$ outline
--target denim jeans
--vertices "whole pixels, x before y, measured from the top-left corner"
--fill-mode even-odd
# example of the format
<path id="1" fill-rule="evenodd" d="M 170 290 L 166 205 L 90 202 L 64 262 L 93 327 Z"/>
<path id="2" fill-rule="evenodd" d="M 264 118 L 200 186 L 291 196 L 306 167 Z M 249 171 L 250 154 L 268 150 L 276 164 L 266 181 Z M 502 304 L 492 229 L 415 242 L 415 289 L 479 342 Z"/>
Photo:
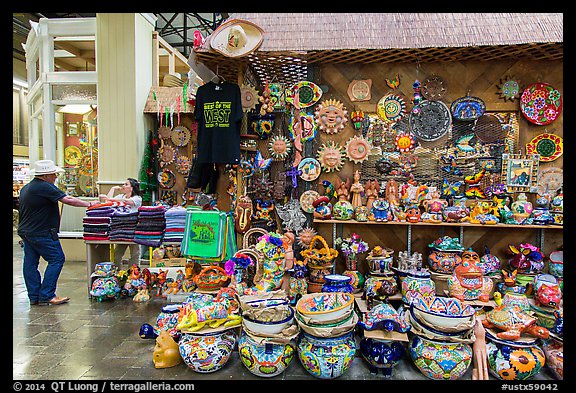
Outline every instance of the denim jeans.
<path id="1" fill-rule="evenodd" d="M 29 298 L 31 302 L 47 302 L 56 296 L 55 292 L 59 276 L 65 261 L 65 256 L 59 240 L 53 240 L 50 234 L 46 233 L 45 235 L 40 234 L 26 235 L 21 236 L 23 240 L 24 261 L 23 262 L 23 274 Z M 48 262 L 43 279 L 38 269 L 40 257 L 44 258 Z"/>

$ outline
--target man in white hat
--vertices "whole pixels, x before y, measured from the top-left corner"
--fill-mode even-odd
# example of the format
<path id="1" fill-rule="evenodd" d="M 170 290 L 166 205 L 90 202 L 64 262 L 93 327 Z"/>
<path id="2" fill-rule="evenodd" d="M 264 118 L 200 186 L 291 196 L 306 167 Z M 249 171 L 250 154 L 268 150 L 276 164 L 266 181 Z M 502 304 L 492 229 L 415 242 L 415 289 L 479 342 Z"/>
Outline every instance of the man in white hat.
<path id="1" fill-rule="evenodd" d="M 65 257 L 58 236 L 60 221 L 59 202 L 78 207 L 89 207 L 99 201 L 88 202 L 67 195 L 54 185 L 57 175 L 65 171 L 61 167 L 56 166 L 52 160 L 40 160 L 35 162 L 31 172 L 35 177 L 21 189 L 19 199 L 19 216 L 18 235 L 22 238 L 24 252 L 23 273 L 29 299 L 32 305 L 57 305 L 67 303 L 71 298 L 56 296 L 56 284 L 65 261 Z M 40 256 L 48 262 L 43 278 L 38 270 Z"/>

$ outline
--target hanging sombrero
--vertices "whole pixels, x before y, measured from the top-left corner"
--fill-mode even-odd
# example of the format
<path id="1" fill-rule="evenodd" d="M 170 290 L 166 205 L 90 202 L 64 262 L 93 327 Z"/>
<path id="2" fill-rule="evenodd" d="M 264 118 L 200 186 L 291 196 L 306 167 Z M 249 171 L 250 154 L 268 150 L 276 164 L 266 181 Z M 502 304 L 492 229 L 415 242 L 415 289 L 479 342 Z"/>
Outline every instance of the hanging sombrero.
<path id="1" fill-rule="evenodd" d="M 526 88 L 521 95 L 520 103 L 521 111 L 528 121 L 538 125 L 547 125 L 554 121 L 558 116 L 562 109 L 562 101 L 560 92 L 548 83 L 534 83 Z"/>
<path id="2" fill-rule="evenodd" d="M 563 139 L 559 136 L 547 133 L 536 135 L 530 142 L 526 144 L 526 154 L 540 154 L 540 162 L 550 162 L 555 160 L 563 154 Z"/>
<path id="3" fill-rule="evenodd" d="M 486 107 L 485 102 L 481 99 L 477 97 L 467 96 L 456 99 L 451 105 L 451 112 L 453 119 L 465 121 L 471 121 L 477 119 L 485 113 Z"/>
<path id="4" fill-rule="evenodd" d="M 299 104 L 300 108 L 306 108 L 316 104 L 322 95 L 322 91 L 319 86 L 309 81 L 301 81 L 294 84 L 287 92 L 285 99 L 287 103 L 293 104 L 296 93 L 299 93 Z"/>
<path id="5" fill-rule="evenodd" d="M 388 94 L 380 99 L 377 105 L 377 114 L 380 119 L 387 122 L 392 123 L 397 122 L 403 118 L 407 114 L 406 107 L 406 102 L 401 96 L 393 94 Z"/>
<path id="6" fill-rule="evenodd" d="M 175 145 L 181 147 L 187 145 L 190 140 L 191 134 L 189 130 L 185 127 L 181 125 L 176 127 L 171 131 L 171 139 L 174 144 Z"/>
<path id="7" fill-rule="evenodd" d="M 410 128 L 412 132 L 417 138 L 427 142 L 436 140 L 442 137 L 449 131 L 452 121 L 450 111 L 446 105 L 440 101 L 435 101 L 425 100 L 414 107 L 410 113 L 409 122 Z"/>

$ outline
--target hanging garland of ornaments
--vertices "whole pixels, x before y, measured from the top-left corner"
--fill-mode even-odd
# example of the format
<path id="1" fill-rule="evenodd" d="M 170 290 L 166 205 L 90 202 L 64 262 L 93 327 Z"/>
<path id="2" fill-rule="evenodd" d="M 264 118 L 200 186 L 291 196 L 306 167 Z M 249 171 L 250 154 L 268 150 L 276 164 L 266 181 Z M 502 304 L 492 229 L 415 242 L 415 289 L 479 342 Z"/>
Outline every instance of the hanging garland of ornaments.
<path id="1" fill-rule="evenodd" d="M 345 127 L 348 120 L 347 115 L 347 111 L 342 102 L 335 99 L 329 99 L 324 101 L 319 105 L 317 107 L 315 113 L 315 118 L 320 130 L 325 132 L 328 134 L 336 134 Z"/>

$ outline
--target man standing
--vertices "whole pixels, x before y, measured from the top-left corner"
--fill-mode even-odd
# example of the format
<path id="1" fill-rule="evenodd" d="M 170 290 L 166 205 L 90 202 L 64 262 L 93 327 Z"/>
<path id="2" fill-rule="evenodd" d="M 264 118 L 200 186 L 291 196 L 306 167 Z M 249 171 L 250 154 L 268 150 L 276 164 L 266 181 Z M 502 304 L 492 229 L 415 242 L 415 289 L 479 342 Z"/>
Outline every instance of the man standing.
<path id="1" fill-rule="evenodd" d="M 19 200 L 19 216 L 18 235 L 22 238 L 24 251 L 23 274 L 31 305 L 57 305 L 67 303 L 71 298 L 56 296 L 56 285 L 65 260 L 65 256 L 58 237 L 60 221 L 59 201 L 68 205 L 79 207 L 89 207 L 98 201 L 88 202 L 74 197 L 68 196 L 54 185 L 57 175 L 65 171 L 61 167 L 56 166 L 52 160 L 41 160 L 35 162 L 31 173 L 35 177 L 21 189 Z M 42 257 L 48 262 L 43 279 L 38 269 L 40 257 Z"/>

